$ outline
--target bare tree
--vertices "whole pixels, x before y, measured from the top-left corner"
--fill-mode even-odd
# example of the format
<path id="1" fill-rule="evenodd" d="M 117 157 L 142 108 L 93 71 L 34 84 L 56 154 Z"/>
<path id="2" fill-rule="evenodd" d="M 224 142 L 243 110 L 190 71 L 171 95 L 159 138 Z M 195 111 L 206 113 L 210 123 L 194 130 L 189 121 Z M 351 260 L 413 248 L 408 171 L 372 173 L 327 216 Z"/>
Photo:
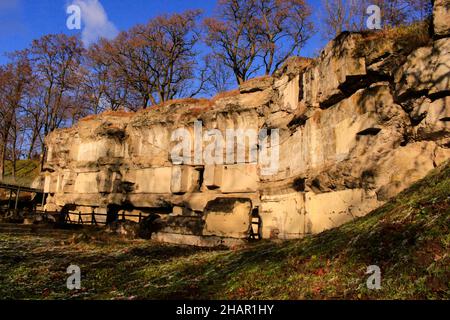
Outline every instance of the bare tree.
<path id="1" fill-rule="evenodd" d="M 364 1 L 344 0 L 323 0 L 322 8 L 324 35 L 327 38 L 332 38 L 344 31 L 354 31 L 363 29 L 364 21 L 364 9 L 365 5 Z"/>
<path id="2" fill-rule="evenodd" d="M 366 0 L 323 0 L 322 5 L 322 27 L 325 38 L 332 38 L 344 31 L 359 31 L 366 28 L 366 20 L 368 17 L 366 11 L 369 5 L 376 5 L 380 7 L 381 11 L 382 26 L 385 28 L 398 26 L 410 23 L 427 18 L 431 14 L 432 6 L 432 0 L 374 0 L 370 1 Z"/>
<path id="3" fill-rule="evenodd" d="M 196 22 L 201 12 L 197 10 L 189 10 L 182 14 L 164 15 L 151 20 L 143 30 L 137 30 L 138 37 L 142 39 L 150 45 L 154 51 L 154 64 L 152 65 L 153 71 L 158 75 L 155 79 L 155 93 L 160 103 L 180 96 L 193 96 L 199 89 L 188 90 L 192 85 L 195 75 L 194 70 L 197 64 L 196 59 L 195 45 L 199 40 L 199 35 L 196 29 Z"/>
<path id="4" fill-rule="evenodd" d="M 19 109 L 18 110 L 18 117 L 17 122 L 22 130 L 22 134 L 24 138 L 21 151 L 28 159 L 32 159 L 42 139 L 42 127 L 44 122 L 43 119 L 42 96 L 41 92 L 42 88 L 34 73 L 30 73 L 30 80 L 27 86 Z M 24 150 L 25 147 L 29 149 Z"/>
<path id="5" fill-rule="evenodd" d="M 93 44 L 86 53 L 83 65 L 82 74 L 82 87 L 84 91 L 83 97 L 92 113 L 97 114 L 106 109 L 116 110 L 127 105 L 126 100 L 129 89 L 126 82 L 111 57 L 112 52 L 110 51 L 111 45 L 110 41 L 105 39 L 100 39 L 97 43 Z"/>
<path id="6" fill-rule="evenodd" d="M 432 7 L 432 0 L 373 0 L 373 4 L 378 5 L 381 9 L 383 23 L 384 27 L 393 27 L 411 23 L 416 21 L 425 19 L 429 15 L 431 15 Z"/>
<path id="7" fill-rule="evenodd" d="M 80 40 L 76 37 L 71 37 L 61 34 L 56 35 L 47 35 L 37 40 L 33 41 L 30 51 L 30 58 L 33 64 L 33 70 L 42 88 L 38 91 L 43 95 L 41 100 L 43 112 L 43 135 L 45 136 L 52 131 L 65 123 L 67 119 L 67 96 L 71 95 L 78 84 L 77 78 L 79 75 L 78 71 L 84 50 Z M 42 158 L 42 165 L 45 155 L 45 149 L 44 147 Z"/>
<path id="8" fill-rule="evenodd" d="M 232 84 L 232 77 L 233 75 L 230 69 L 226 67 L 222 61 L 218 60 L 216 56 L 212 54 L 210 54 L 204 57 L 205 73 L 205 90 L 209 93 L 207 94 L 213 95 L 218 93 L 227 91 L 231 88 Z"/>
<path id="9" fill-rule="evenodd" d="M 216 17 L 205 19 L 204 24 L 206 28 L 206 42 L 211 48 L 216 60 L 221 61 L 232 71 L 236 79 L 237 84 L 241 84 L 263 67 L 266 75 L 270 74 L 280 67 L 292 54 L 298 53 L 312 35 L 313 27 L 311 19 L 311 9 L 304 0 L 219 0 Z"/>
<path id="10" fill-rule="evenodd" d="M 257 72 L 260 67 L 255 64 L 260 48 L 258 42 L 258 38 L 261 32 L 261 22 L 258 16 L 258 11 L 256 5 L 256 0 L 220 0 L 217 10 L 218 12 L 217 17 L 204 19 L 204 24 L 206 28 L 206 42 L 211 48 L 216 59 L 223 62 L 226 66 L 232 70 L 238 84 L 245 82 L 249 77 Z"/>
<path id="11" fill-rule="evenodd" d="M 304 0 L 259 0 L 255 3 L 257 10 L 257 15 L 260 21 L 260 34 L 258 39 L 261 55 L 265 68 L 265 74 L 268 75 L 279 68 L 287 59 L 302 48 L 312 35 L 313 25 L 310 19 L 311 15 L 311 9 Z"/>
<path id="12" fill-rule="evenodd" d="M 17 52 L 15 60 L 4 67 L 0 67 L 0 116 L 1 120 L 0 139 L 0 179 L 3 179 L 5 171 L 5 162 L 7 155 L 8 146 L 11 136 L 11 130 L 14 138 L 13 144 L 15 144 L 17 137 L 17 113 L 18 113 L 24 98 L 27 87 L 31 82 L 31 67 L 29 61 L 23 53 L 24 52 Z M 15 154 L 12 158 L 15 159 Z"/>
<path id="13" fill-rule="evenodd" d="M 122 79 L 128 88 L 127 98 L 130 109 L 145 108 L 150 104 L 154 105 L 183 95 L 192 95 L 191 88 L 195 78 L 195 71 L 197 55 L 194 48 L 199 39 L 196 29 L 196 22 L 201 12 L 190 10 L 180 14 L 166 15 L 159 16 L 151 20 L 146 25 L 137 25 L 130 30 L 122 33 L 113 41 L 104 45 L 105 53 L 113 63 L 113 69 L 119 79 Z"/>

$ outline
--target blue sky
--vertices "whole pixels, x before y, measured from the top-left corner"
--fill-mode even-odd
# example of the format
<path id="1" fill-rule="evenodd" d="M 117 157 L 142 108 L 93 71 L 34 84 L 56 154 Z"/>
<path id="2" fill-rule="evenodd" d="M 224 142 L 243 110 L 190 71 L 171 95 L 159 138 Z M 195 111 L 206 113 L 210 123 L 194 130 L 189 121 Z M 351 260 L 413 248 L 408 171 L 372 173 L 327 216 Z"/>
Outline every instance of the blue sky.
<path id="1" fill-rule="evenodd" d="M 217 0 L 121 0 L 0 0 L 0 65 L 6 62 L 5 52 L 9 52 L 26 48 L 33 40 L 50 33 L 57 33 L 76 34 L 82 32 L 78 30 L 68 30 L 66 26 L 67 15 L 66 10 L 67 6 L 77 1 L 85 4 L 96 5 L 104 14 L 103 19 L 107 19 L 110 27 L 106 32 L 112 36 L 114 30 L 120 31 L 125 30 L 138 23 L 144 23 L 153 17 L 163 13 L 181 12 L 185 10 L 198 8 L 203 10 L 205 14 L 212 14 Z M 324 43 L 320 35 L 316 35 L 302 52 L 303 56 L 311 56 L 323 47 Z M 91 21 L 91 30 L 98 30 L 98 21 Z M 319 1 L 309 1 L 313 6 L 317 6 Z M 86 24 L 84 20 L 82 27 L 86 29 Z"/>

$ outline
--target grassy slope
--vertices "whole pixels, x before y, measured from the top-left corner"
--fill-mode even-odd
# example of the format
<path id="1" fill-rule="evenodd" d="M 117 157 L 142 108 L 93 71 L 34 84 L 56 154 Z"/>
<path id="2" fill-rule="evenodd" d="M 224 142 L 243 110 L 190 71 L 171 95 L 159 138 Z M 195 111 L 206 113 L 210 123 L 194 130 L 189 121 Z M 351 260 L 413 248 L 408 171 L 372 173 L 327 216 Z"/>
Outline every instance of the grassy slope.
<path id="1" fill-rule="evenodd" d="M 16 164 L 16 181 L 25 184 L 29 184 L 38 176 L 40 171 L 40 167 L 39 160 L 18 160 Z M 6 161 L 5 166 L 5 176 L 4 181 L 7 182 L 15 180 L 12 176 L 12 161 Z"/>
<path id="2" fill-rule="evenodd" d="M 336 298 L 369 299 L 392 298 L 396 299 L 427 298 L 440 299 L 449 298 L 450 264 L 449 249 L 450 245 L 450 164 L 447 164 L 401 194 L 395 199 L 368 215 L 336 229 L 303 239 L 284 242 L 261 242 L 244 249 L 238 249 L 233 251 L 203 250 L 188 247 L 160 244 L 142 240 L 129 241 L 110 238 L 100 233 L 84 234 L 71 238 L 71 232 L 59 232 L 53 235 L 19 234 L 0 233 L 0 298 L 213 298 L 262 299 L 266 298 L 285 299 L 311 299 Z M 65 287 L 65 268 L 73 263 L 80 265 L 82 272 L 82 291 L 70 292 Z M 368 290 L 365 285 L 367 277 L 365 273 L 367 266 L 374 264 L 380 266 L 382 271 L 382 290 Z"/>

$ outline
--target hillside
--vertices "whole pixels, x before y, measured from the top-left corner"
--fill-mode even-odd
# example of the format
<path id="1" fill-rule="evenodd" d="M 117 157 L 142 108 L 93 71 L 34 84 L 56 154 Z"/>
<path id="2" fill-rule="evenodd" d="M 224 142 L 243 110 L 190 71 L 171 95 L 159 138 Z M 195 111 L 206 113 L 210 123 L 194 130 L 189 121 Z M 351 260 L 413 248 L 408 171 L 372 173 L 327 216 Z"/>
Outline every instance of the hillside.
<path id="1" fill-rule="evenodd" d="M 39 160 L 18 160 L 16 164 L 16 178 L 14 179 L 12 176 L 12 161 L 6 161 L 5 166 L 5 175 L 4 182 L 10 182 L 15 181 L 19 183 L 25 184 L 29 184 L 39 175 L 40 171 Z"/>
<path id="2" fill-rule="evenodd" d="M 287 299 L 449 299 L 450 263 L 449 251 L 450 245 L 449 219 L 450 207 L 450 163 L 447 162 L 385 205 L 366 216 L 335 229 L 302 239 L 275 243 L 265 241 L 231 251 L 215 250 L 163 244 L 142 240 L 120 240 L 95 231 L 72 235 L 73 231 L 51 232 L 6 225 L 0 227 L 0 295 L 3 299 L 14 298 L 36 298 L 59 299 L 63 298 L 164 299 L 182 298 Z M 70 292 L 65 287 L 66 275 L 65 270 L 71 264 L 79 264 L 82 272 L 82 291 Z M 382 274 L 381 290 L 367 290 L 366 285 L 366 267 L 374 264 L 380 266 Z"/>

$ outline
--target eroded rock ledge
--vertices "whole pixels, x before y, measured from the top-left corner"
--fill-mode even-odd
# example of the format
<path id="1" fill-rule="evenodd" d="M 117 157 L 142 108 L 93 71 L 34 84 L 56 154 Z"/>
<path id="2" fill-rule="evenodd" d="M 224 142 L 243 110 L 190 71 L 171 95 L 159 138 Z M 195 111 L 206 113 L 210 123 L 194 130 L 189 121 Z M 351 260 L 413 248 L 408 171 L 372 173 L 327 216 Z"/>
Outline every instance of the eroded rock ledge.
<path id="1" fill-rule="evenodd" d="M 46 205 L 47 210 L 67 210 L 108 214 L 110 221 L 122 212 L 138 212 L 158 222 L 158 228 L 151 237 L 163 241 L 201 245 L 230 244 L 248 239 L 252 231 L 264 238 L 295 238 L 329 229 L 369 212 L 394 196 L 450 157 L 450 50 L 448 1 L 436 1 L 434 20 L 435 32 L 428 37 L 426 28 L 394 33 L 344 33 L 328 44 L 318 59 L 291 58 L 274 76 L 254 79 L 242 85 L 239 91 L 223 94 L 209 101 L 189 99 L 177 101 L 136 113 L 112 112 L 84 119 L 72 128 L 56 131 L 47 136 L 48 156 L 45 167 L 45 191 L 49 194 Z M 269 175 L 261 175 L 261 164 L 252 162 L 248 154 L 244 159 L 223 165 L 191 164 L 174 165 L 170 153 L 177 142 L 170 139 L 175 129 L 184 128 L 193 133 L 195 121 L 202 121 L 204 130 L 217 129 L 225 135 L 226 129 L 259 130 L 266 128 L 279 130 L 279 165 L 277 171 Z M 107 219 L 99 216 L 95 220 Z"/>

